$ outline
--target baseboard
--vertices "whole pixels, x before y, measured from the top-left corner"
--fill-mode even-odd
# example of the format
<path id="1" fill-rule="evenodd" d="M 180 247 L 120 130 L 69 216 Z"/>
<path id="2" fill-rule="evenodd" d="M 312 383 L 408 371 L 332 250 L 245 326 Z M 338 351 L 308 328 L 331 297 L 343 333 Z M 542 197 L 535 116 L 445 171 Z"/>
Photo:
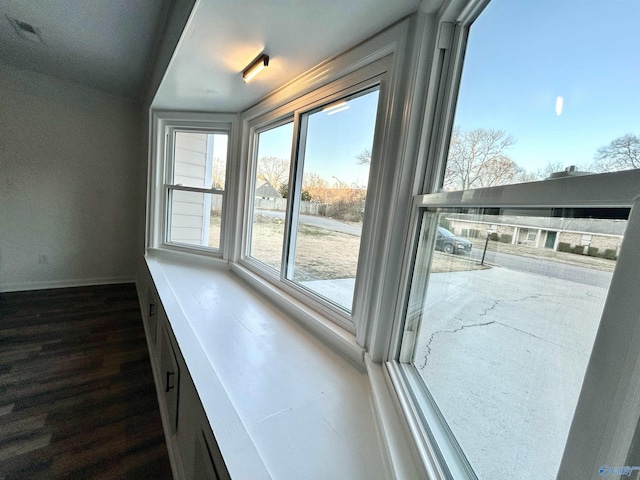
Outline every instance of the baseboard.
<path id="1" fill-rule="evenodd" d="M 37 290 L 76 287 L 112 284 L 131 283 L 135 283 L 136 279 L 131 275 L 126 277 L 103 277 L 84 279 L 76 279 L 62 280 L 46 281 L 24 282 L 10 283 L 0 284 L 0 292 L 11 292 Z"/>

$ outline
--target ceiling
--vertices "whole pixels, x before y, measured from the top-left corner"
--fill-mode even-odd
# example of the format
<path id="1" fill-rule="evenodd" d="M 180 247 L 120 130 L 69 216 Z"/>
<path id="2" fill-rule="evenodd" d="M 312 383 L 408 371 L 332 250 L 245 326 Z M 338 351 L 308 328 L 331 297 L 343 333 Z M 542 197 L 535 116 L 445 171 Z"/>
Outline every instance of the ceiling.
<path id="1" fill-rule="evenodd" d="M 172 0 L 0 0 L 0 62 L 79 83 L 111 93 L 139 99 L 145 94 L 154 56 Z M 28 23 L 38 31 L 43 42 L 22 38 L 7 17 Z"/>
<path id="2" fill-rule="evenodd" d="M 238 112 L 249 107 L 270 93 L 324 60 L 342 52 L 418 8 L 421 0 L 198 0 L 153 102 L 153 108 L 199 111 Z M 240 72 L 263 51 L 270 56 L 269 67 L 251 82 L 244 85 Z"/>
<path id="3" fill-rule="evenodd" d="M 155 108 L 201 111 L 236 112 L 244 110 L 270 93 L 324 60 L 342 52 L 418 8 L 420 0 L 198 0 L 153 102 Z M 0 62 L 79 83 L 111 93 L 141 100 L 147 92 L 152 67 L 169 13 L 177 0 L 0 0 Z M 240 72 L 263 50 L 271 57 L 269 67 L 248 85 L 243 83 Z M 9 19 L 15 19 L 32 25 L 43 42 L 20 36 Z"/>

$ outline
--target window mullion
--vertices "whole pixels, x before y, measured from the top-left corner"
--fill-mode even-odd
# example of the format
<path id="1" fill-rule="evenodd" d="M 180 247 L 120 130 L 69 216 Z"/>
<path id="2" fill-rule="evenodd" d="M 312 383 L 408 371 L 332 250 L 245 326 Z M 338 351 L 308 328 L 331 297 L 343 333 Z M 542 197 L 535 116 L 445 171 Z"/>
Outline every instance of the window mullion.
<path id="1" fill-rule="evenodd" d="M 302 190 L 302 186 L 304 163 L 307 129 L 307 118 L 296 111 L 294 119 L 294 129 L 292 153 L 292 159 L 288 197 L 287 214 L 285 220 L 285 238 L 283 244 L 283 252 L 281 274 L 281 281 L 293 276 L 296 242 L 298 232 L 300 203 L 300 193 Z"/>

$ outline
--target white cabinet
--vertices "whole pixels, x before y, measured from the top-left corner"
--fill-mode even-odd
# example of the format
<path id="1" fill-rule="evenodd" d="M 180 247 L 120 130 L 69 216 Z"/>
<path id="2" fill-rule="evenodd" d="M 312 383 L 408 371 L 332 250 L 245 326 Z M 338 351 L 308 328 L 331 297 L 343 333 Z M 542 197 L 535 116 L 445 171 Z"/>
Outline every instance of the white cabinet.
<path id="1" fill-rule="evenodd" d="M 144 316 L 146 327 L 148 337 L 152 344 L 156 343 L 158 317 L 158 309 L 159 305 L 158 296 L 153 286 L 149 284 L 147 291 L 146 301 L 143 307 Z"/>
<path id="2" fill-rule="evenodd" d="M 229 475 L 195 387 L 172 331 L 170 322 L 150 277 L 145 279 L 148 283 L 146 299 L 141 303 L 150 356 L 167 445 L 175 479 L 193 479 L 230 480 Z"/>
<path id="3" fill-rule="evenodd" d="M 172 343 L 172 336 L 168 331 L 169 326 L 165 324 L 162 328 L 162 337 L 160 349 L 160 377 L 162 381 L 161 390 L 163 396 L 171 433 L 175 433 L 178 425 L 178 403 L 180 388 L 180 369 L 175 351 Z"/>
<path id="4" fill-rule="evenodd" d="M 194 452 L 194 459 L 193 463 L 194 469 L 192 480 L 226 480 L 230 478 L 226 470 L 218 470 L 217 465 L 224 464 L 214 439 L 211 437 L 207 438 L 211 430 L 203 430 L 196 434 Z"/>

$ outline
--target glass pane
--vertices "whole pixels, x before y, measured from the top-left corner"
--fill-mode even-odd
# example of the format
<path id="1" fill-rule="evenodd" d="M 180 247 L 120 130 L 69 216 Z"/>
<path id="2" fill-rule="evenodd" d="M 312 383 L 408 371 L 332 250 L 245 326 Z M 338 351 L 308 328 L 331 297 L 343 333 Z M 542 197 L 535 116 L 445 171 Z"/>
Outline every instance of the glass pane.
<path id="1" fill-rule="evenodd" d="M 291 243 L 290 262 L 286 277 L 350 312 L 352 306 L 370 164 L 379 91 L 375 90 L 334 103 L 318 111 L 304 116 L 303 121 L 306 126 L 302 187 L 299 199 L 299 215 L 293 220 L 294 226 Z"/>
<path id="2" fill-rule="evenodd" d="M 170 193 L 170 207 L 169 242 L 208 247 L 216 249 L 220 249 L 221 214 L 223 195 L 173 190 Z"/>
<path id="3" fill-rule="evenodd" d="M 640 109 L 640 97 L 637 93 L 637 80 L 640 76 L 640 64 L 637 60 L 638 44 L 637 21 L 640 16 L 640 3 L 635 0 L 619 0 L 610 4 L 612 8 L 602 9 L 598 3 L 579 0 L 530 2 L 506 0 L 492 0 L 471 28 L 466 53 L 444 183 L 446 190 L 469 189 L 544 179 L 571 166 L 578 172 L 606 172 L 640 168 L 640 132 L 636 114 Z"/>
<path id="4" fill-rule="evenodd" d="M 224 190 L 225 184 L 228 135 L 215 133 L 175 132 L 175 152 L 172 184 L 198 188 L 212 189 L 212 188 Z"/>
<path id="5" fill-rule="evenodd" d="M 403 350 L 412 352 L 409 359 L 418 371 L 443 418 L 479 479 L 515 478 L 537 480 L 555 479 L 589 359 L 626 225 L 628 210 L 524 210 L 512 211 L 479 210 L 463 213 L 452 209 L 425 212 L 406 318 Z"/>
<path id="6" fill-rule="evenodd" d="M 251 235 L 249 242 L 249 255 L 263 263 L 280 271 L 284 237 L 285 215 L 289 184 L 290 160 L 293 135 L 293 123 L 291 122 L 257 134 L 257 164 Z"/>

